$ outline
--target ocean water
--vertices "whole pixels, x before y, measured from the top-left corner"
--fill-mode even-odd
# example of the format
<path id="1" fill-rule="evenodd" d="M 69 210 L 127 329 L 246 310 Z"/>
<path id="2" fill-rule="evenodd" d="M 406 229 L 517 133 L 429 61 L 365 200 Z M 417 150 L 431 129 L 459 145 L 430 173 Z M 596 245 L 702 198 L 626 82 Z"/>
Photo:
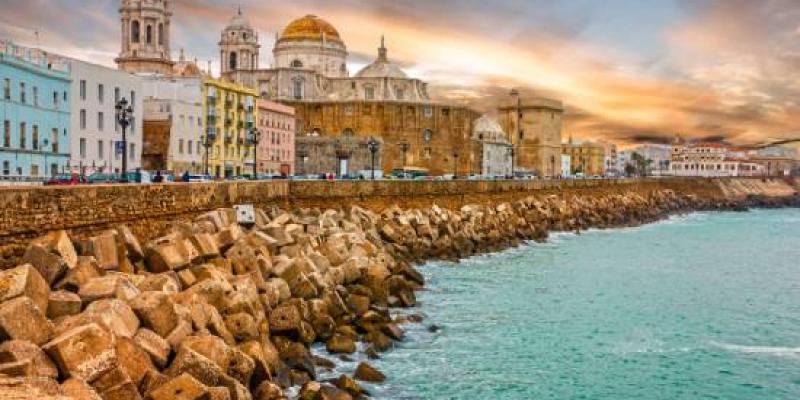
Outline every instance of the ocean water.
<path id="1" fill-rule="evenodd" d="M 419 293 L 420 307 L 414 310 L 427 316 L 423 325 L 407 325 L 408 339 L 373 363 L 390 377 L 385 384 L 368 386 L 377 399 L 800 399 L 800 209 L 740 213 L 697 213 L 637 228 L 555 235 L 548 244 L 532 244 L 497 254 L 472 258 L 459 264 L 433 263 L 420 267 L 429 280 L 426 291 Z M 432 323 L 442 328 L 434 334 L 427 329 Z"/>

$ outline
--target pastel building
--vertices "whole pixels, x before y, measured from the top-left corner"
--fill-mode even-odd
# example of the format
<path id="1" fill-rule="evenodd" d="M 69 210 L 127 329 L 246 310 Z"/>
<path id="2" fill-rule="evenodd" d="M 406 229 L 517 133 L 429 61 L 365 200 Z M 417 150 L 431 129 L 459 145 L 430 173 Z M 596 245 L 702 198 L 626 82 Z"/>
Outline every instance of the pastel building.
<path id="1" fill-rule="evenodd" d="M 207 157 L 208 173 L 218 178 L 239 176 L 252 173 L 254 152 L 250 134 L 251 129 L 255 129 L 255 122 L 257 115 L 256 101 L 257 90 L 221 79 L 206 78 L 203 82 L 203 115 L 206 120 L 206 129 L 205 134 L 201 139 L 203 146 L 203 155 Z"/>
<path id="2" fill-rule="evenodd" d="M 257 127 L 261 135 L 257 154 L 259 174 L 290 176 L 294 174 L 296 121 L 294 107 L 263 99 L 259 99 L 257 103 L 258 109 Z"/>
<path id="3" fill-rule="evenodd" d="M 69 160 L 70 126 L 70 82 L 69 65 L 54 59 L 49 54 L 39 50 L 15 45 L 10 42 L 0 41 L 0 82 L 2 89 L 0 96 L 0 120 L 3 130 L 0 139 L 0 181 L 31 181 L 42 180 L 63 171 Z"/>
<path id="4" fill-rule="evenodd" d="M 72 77 L 71 124 L 70 164 L 72 171 L 87 174 L 98 172 L 112 173 L 121 171 L 122 163 L 122 130 L 116 119 L 115 105 L 124 97 L 134 110 L 130 126 L 126 129 L 127 155 L 127 167 L 130 172 L 141 166 L 143 99 L 143 78 L 126 72 L 74 59 L 67 59 L 70 65 Z"/>

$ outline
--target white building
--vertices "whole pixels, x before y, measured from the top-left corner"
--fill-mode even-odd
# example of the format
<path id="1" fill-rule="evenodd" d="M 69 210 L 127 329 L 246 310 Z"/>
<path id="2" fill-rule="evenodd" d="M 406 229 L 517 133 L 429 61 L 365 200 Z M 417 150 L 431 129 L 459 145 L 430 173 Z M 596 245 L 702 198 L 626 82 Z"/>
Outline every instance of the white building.
<path id="1" fill-rule="evenodd" d="M 599 141 L 598 144 L 604 147 L 604 176 L 620 176 L 624 172 L 618 168 L 618 156 L 617 147 L 615 144 Z"/>
<path id="2" fill-rule="evenodd" d="M 568 154 L 562 154 L 561 157 L 561 165 L 562 177 L 567 178 L 571 177 L 571 156 Z"/>
<path id="3" fill-rule="evenodd" d="M 486 114 L 474 121 L 473 128 L 472 144 L 475 149 L 473 155 L 480 164 L 479 174 L 486 177 L 493 176 L 508 176 L 512 174 L 511 144 L 506 134 L 498 123 Z M 471 171 L 471 173 L 475 173 L 479 171 Z"/>
<path id="4" fill-rule="evenodd" d="M 122 168 L 122 155 L 121 150 L 122 130 L 116 119 L 115 105 L 120 99 L 125 98 L 134 111 L 130 126 L 126 129 L 126 138 L 128 150 L 127 170 L 131 171 L 141 166 L 143 99 L 142 93 L 143 85 L 142 78 L 129 73 L 74 59 L 67 59 L 70 64 L 72 83 L 71 90 L 72 96 L 70 104 L 71 118 L 70 158 L 69 165 L 72 171 L 90 174 L 96 171 L 109 172 L 119 172 Z"/>
<path id="5" fill-rule="evenodd" d="M 203 162 L 202 136 L 204 132 L 202 98 L 202 77 L 181 77 L 147 76 L 144 80 L 143 92 L 144 98 L 144 119 L 147 123 L 148 128 L 144 133 L 144 169 L 166 169 L 180 174 L 185 171 L 199 172 Z M 161 122 L 167 125 L 167 130 L 149 129 L 152 121 Z"/>
<path id="6" fill-rule="evenodd" d="M 670 166 L 670 175 L 679 176 L 718 177 L 759 176 L 764 174 L 764 165 L 748 160 L 745 150 L 733 148 L 720 143 L 708 143 L 686 144 L 678 139 L 672 148 L 672 160 Z"/>

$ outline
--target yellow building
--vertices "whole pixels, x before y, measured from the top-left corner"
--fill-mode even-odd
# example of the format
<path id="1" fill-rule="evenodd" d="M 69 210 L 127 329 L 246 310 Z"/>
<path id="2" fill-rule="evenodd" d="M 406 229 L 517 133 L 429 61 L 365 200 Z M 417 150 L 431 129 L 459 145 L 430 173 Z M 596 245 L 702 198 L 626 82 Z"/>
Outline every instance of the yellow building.
<path id="1" fill-rule="evenodd" d="M 562 145 L 562 154 L 570 156 L 570 176 L 581 172 L 586 176 L 603 176 L 605 173 L 605 150 L 604 145 L 590 142 L 576 143 L 570 138 L 569 142 Z"/>
<path id="2" fill-rule="evenodd" d="M 254 148 L 250 133 L 254 126 L 257 116 L 257 109 L 256 105 L 257 91 L 251 88 L 219 79 L 206 78 L 203 82 L 203 113 L 206 123 L 205 135 L 201 139 L 204 149 L 204 160 L 208 165 L 208 174 L 217 177 L 230 177 L 251 174 L 254 161 Z"/>

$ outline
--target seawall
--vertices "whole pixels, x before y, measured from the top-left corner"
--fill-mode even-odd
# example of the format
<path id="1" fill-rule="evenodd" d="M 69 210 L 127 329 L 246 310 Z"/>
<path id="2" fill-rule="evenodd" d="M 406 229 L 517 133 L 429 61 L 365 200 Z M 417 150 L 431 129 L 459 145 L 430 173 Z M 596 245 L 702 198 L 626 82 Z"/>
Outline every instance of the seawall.
<path id="1" fill-rule="evenodd" d="M 137 186 L 103 185 L 72 187 L 37 187 L 0 189 L 0 267 L 14 266 L 30 240 L 50 231 L 66 229 L 70 235 L 81 237 L 89 236 L 121 224 L 129 226 L 135 235 L 144 241 L 157 237 L 176 222 L 191 219 L 205 212 L 238 204 L 253 204 L 257 207 L 278 207 L 289 210 L 297 208 L 327 208 L 346 209 L 355 205 L 378 212 L 393 205 L 408 209 L 429 207 L 435 204 L 446 209 L 457 209 L 469 204 L 495 204 L 515 201 L 531 195 L 544 196 L 553 194 L 564 195 L 587 193 L 597 194 L 644 193 L 660 189 L 666 189 L 707 198 L 745 199 L 749 196 L 786 197 L 797 190 L 796 183 L 779 179 L 764 181 L 760 179 L 712 179 L 674 178 L 666 179 L 527 181 L 299 181 L 235 182 L 149 185 Z"/>

